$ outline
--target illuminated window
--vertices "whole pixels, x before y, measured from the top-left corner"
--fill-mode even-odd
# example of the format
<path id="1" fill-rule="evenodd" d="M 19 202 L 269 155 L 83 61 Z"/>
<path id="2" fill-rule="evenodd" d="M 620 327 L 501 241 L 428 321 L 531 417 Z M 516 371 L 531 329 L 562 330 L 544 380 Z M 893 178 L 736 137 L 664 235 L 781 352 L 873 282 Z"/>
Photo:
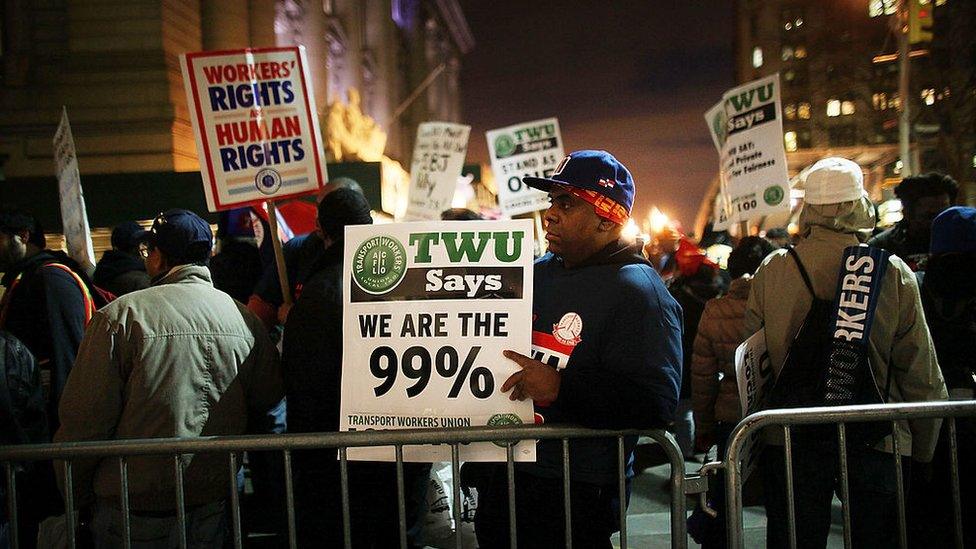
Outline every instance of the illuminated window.
<path id="1" fill-rule="evenodd" d="M 781 57 L 783 61 L 788 61 L 793 58 L 794 52 L 793 48 L 789 46 L 783 46 L 782 50 Z"/>
<path id="2" fill-rule="evenodd" d="M 877 17 L 883 15 L 894 15 L 897 11 L 897 0 L 870 0 L 868 7 L 869 17 Z"/>
<path id="3" fill-rule="evenodd" d="M 784 24 L 784 29 L 787 31 L 789 31 L 793 29 L 793 23 L 790 21 L 789 21 Z"/>
<path id="4" fill-rule="evenodd" d="M 757 46 L 753 48 L 752 55 L 752 64 L 754 68 L 760 68 L 763 64 L 763 52 L 761 47 Z"/>
<path id="5" fill-rule="evenodd" d="M 879 93 L 874 93 L 872 96 L 872 103 L 875 110 L 884 110 L 888 108 L 888 102 L 886 93 L 881 92 Z"/>
<path id="6" fill-rule="evenodd" d="M 828 117 L 835 117 L 840 116 L 841 112 L 841 101 L 837 99 L 830 99 L 827 103 L 826 113 Z"/>
<path id="7" fill-rule="evenodd" d="M 787 131 L 784 135 L 784 141 L 785 147 L 787 152 L 794 152 L 798 149 L 797 133 L 794 131 Z"/>
<path id="8" fill-rule="evenodd" d="M 855 113 L 855 105 L 853 101 L 845 100 L 841 102 L 841 115 L 851 115 Z"/>
<path id="9" fill-rule="evenodd" d="M 797 17 L 794 21 L 794 28 L 798 28 L 802 26 L 804 22 L 802 18 L 803 17 Z"/>
<path id="10" fill-rule="evenodd" d="M 805 46 L 797 46 L 794 51 L 794 55 L 796 59 L 802 59 L 806 58 L 807 54 L 807 50 L 806 50 Z"/>
<path id="11" fill-rule="evenodd" d="M 809 102 L 799 102 L 797 112 L 798 118 L 802 120 L 809 120 L 811 113 L 811 106 Z"/>
<path id="12" fill-rule="evenodd" d="M 787 120 L 792 120 L 796 119 L 797 110 L 796 105 L 791 103 L 784 107 L 784 114 Z"/>
<path id="13" fill-rule="evenodd" d="M 935 94 L 935 90 L 931 88 L 921 90 L 920 96 L 925 105 L 930 106 L 934 104 L 936 99 Z"/>

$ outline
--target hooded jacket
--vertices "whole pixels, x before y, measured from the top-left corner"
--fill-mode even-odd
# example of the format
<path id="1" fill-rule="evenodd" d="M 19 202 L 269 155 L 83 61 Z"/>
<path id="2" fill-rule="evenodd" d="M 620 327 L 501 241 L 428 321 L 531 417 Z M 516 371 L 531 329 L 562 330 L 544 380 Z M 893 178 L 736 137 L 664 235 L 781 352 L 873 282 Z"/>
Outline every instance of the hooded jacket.
<path id="1" fill-rule="evenodd" d="M 735 370 L 735 350 L 743 341 L 745 309 L 751 286 L 751 276 L 732 280 L 727 295 L 707 301 L 694 342 L 694 351 L 691 364 L 691 380 L 692 400 L 696 432 L 701 435 L 711 435 L 716 422 L 738 423 L 741 414 Z"/>
<path id="2" fill-rule="evenodd" d="M 58 264 L 69 267 L 86 285 L 91 283 L 77 264 L 61 251 L 44 250 L 22 260 L 6 272 L 0 282 L 7 289 L 0 308 L 0 329 L 6 330 L 24 344 L 34 356 L 40 369 L 48 406 L 47 412 L 51 434 L 58 428 L 58 403 L 84 333 L 87 311 L 85 295 L 77 280 L 65 270 L 51 265 Z M 93 287 L 88 287 L 97 307 L 105 304 Z"/>
<path id="3" fill-rule="evenodd" d="M 547 423 L 572 423 L 595 428 L 660 428 L 672 422 L 681 382 L 682 311 L 637 246 L 615 241 L 581 265 L 568 269 L 553 253 L 536 260 L 534 271 L 532 358 L 556 367 L 562 373 L 558 398 L 552 403 L 536 403 L 536 412 Z M 613 483 L 616 479 L 617 447 L 613 440 L 579 440 L 570 443 L 571 479 L 599 484 Z M 560 441 L 543 441 L 538 444 L 537 464 L 524 464 L 524 469 L 540 476 L 559 477 L 562 473 L 562 449 Z M 626 446 L 629 453 L 636 441 L 628 440 Z"/>
<path id="4" fill-rule="evenodd" d="M 876 383 L 884 391 L 889 373 L 892 381 L 887 402 L 892 403 L 947 399 L 946 387 L 939 369 L 933 344 L 926 324 L 915 275 L 902 259 L 892 255 L 883 280 L 869 342 L 870 361 Z M 799 221 L 802 239 L 795 248 L 810 276 L 817 298 L 834 301 L 844 248 L 866 242 L 875 224 L 873 206 L 866 197 L 856 201 L 821 205 L 804 204 Z M 774 372 L 778 376 L 789 348 L 812 303 L 795 263 L 784 250 L 777 250 L 766 259 L 754 278 L 745 316 L 745 337 L 765 326 L 767 346 Z M 941 420 L 928 419 L 897 423 L 901 453 L 921 461 L 931 461 Z M 781 432 L 766 435 L 769 441 L 782 444 Z M 887 437 L 877 448 L 892 451 L 891 439 Z"/>
<path id="5" fill-rule="evenodd" d="M 123 296 L 97 312 L 87 330 L 60 402 L 62 426 L 55 436 L 55 442 L 244 434 L 248 430 L 249 418 L 260 418 L 283 397 L 277 352 L 259 320 L 231 297 L 213 288 L 208 267 L 182 264 L 154 282 L 150 288 Z M 130 504 L 134 511 L 173 511 L 176 502 L 172 456 L 131 457 L 128 462 Z M 227 453 L 184 456 L 186 505 L 193 506 L 221 500 L 228 494 Z M 118 506 L 119 470 L 116 459 L 74 460 L 74 491 L 79 505 L 91 500 L 92 495 Z"/>
<path id="6" fill-rule="evenodd" d="M 149 287 L 150 281 L 144 263 L 140 259 L 122 251 L 113 249 L 105 252 L 95 268 L 94 277 L 94 283 L 118 296 Z"/>

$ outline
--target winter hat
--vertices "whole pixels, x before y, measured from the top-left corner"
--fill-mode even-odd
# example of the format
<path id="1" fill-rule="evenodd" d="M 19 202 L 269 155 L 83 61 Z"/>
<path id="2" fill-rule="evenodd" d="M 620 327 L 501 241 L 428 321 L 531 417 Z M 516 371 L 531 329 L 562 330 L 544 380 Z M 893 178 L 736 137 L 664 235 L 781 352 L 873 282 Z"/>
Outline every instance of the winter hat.
<path id="1" fill-rule="evenodd" d="M 933 220 L 931 231 L 930 254 L 954 253 L 971 253 L 976 252 L 976 208 L 956 206 L 946 209 Z"/>
<path id="2" fill-rule="evenodd" d="M 118 250 L 127 251 L 134 250 L 144 238 L 147 233 L 136 221 L 129 221 L 116 226 L 111 233 L 111 243 L 112 247 Z"/>
<path id="3" fill-rule="evenodd" d="M 630 171 L 609 152 L 597 150 L 581 150 L 569 154 L 560 163 L 550 178 L 526 177 L 522 179 L 528 186 L 547 192 L 555 185 L 564 188 L 572 194 L 593 205 L 597 215 L 618 224 L 625 224 L 629 218 L 635 195 L 635 185 Z"/>
<path id="4" fill-rule="evenodd" d="M 171 209 L 158 215 L 154 221 L 152 227 L 145 237 L 145 242 L 163 252 L 171 264 L 185 264 L 203 262 L 209 258 L 213 245 L 213 234 L 209 224 L 193 212 L 183 209 Z"/>
<path id="5" fill-rule="evenodd" d="M 355 225 L 372 224 L 372 220 L 369 203 L 362 193 L 349 188 L 341 187 L 327 194 L 319 204 L 317 218 L 321 229 L 325 235 L 334 240 L 338 240 L 344 236 L 344 227 L 348 225 Z"/>
<path id="6" fill-rule="evenodd" d="M 804 202 L 811 205 L 834 204 L 855 201 L 868 196 L 863 185 L 863 173 L 859 165 L 847 159 L 838 157 L 829 157 L 819 161 L 809 168 L 796 187 L 805 190 Z"/>

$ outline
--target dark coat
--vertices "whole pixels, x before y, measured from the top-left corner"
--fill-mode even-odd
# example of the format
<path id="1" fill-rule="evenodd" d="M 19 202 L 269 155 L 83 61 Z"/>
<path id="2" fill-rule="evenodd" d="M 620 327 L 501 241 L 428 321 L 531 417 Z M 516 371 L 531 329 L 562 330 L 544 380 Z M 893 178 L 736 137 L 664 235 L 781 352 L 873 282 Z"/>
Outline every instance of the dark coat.
<path id="1" fill-rule="evenodd" d="M 52 434 L 58 427 L 58 403 L 85 331 L 86 313 L 84 293 L 78 283 L 70 274 L 59 268 L 44 266 L 54 262 L 70 266 L 76 273 L 81 273 L 76 263 L 61 252 L 45 250 L 23 260 L 6 272 L 1 282 L 12 295 L 4 298 L 5 304 L 1 329 L 5 329 L 27 346 L 45 374 L 49 373 L 48 416 Z M 90 286 L 89 292 L 97 299 L 98 293 Z M 105 304 L 96 300 L 96 307 Z"/>
<path id="2" fill-rule="evenodd" d="M 145 269 L 144 263 L 138 258 L 124 252 L 112 249 L 105 252 L 96 266 L 93 279 L 96 285 L 109 291 L 116 296 L 122 295 L 149 287 L 150 278 Z"/>

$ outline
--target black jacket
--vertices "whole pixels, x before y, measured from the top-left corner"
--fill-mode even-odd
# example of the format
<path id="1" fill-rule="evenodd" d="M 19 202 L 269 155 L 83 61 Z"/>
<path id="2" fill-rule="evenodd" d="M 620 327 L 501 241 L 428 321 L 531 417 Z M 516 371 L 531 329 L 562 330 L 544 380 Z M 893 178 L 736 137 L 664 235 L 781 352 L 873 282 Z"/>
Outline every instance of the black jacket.
<path id="1" fill-rule="evenodd" d="M 105 252 L 96 266 L 94 274 L 94 283 L 118 296 L 149 287 L 150 281 L 143 262 L 138 258 L 124 252 L 112 249 Z"/>
<path id="2" fill-rule="evenodd" d="M 4 301 L 3 321 L 0 327 L 24 343 L 34 356 L 44 374 L 50 374 L 50 388 L 48 402 L 48 415 L 51 433 L 55 432 L 59 424 L 57 412 L 59 400 L 85 330 L 86 314 L 84 293 L 75 278 L 60 268 L 44 266 L 53 263 L 64 264 L 80 275 L 95 300 L 96 308 L 104 304 L 100 296 L 75 262 L 62 252 L 45 250 L 23 260 L 8 271 L 0 281 L 10 294 Z"/>
<path id="3" fill-rule="evenodd" d="M 301 295 L 290 311 L 284 330 L 282 362 L 282 373 L 288 405 L 288 431 L 293 432 L 310 432 L 337 431 L 339 424 L 339 402 L 342 355 L 342 284 L 341 279 L 343 246 L 341 241 L 332 244 L 320 257 L 305 284 Z"/>

